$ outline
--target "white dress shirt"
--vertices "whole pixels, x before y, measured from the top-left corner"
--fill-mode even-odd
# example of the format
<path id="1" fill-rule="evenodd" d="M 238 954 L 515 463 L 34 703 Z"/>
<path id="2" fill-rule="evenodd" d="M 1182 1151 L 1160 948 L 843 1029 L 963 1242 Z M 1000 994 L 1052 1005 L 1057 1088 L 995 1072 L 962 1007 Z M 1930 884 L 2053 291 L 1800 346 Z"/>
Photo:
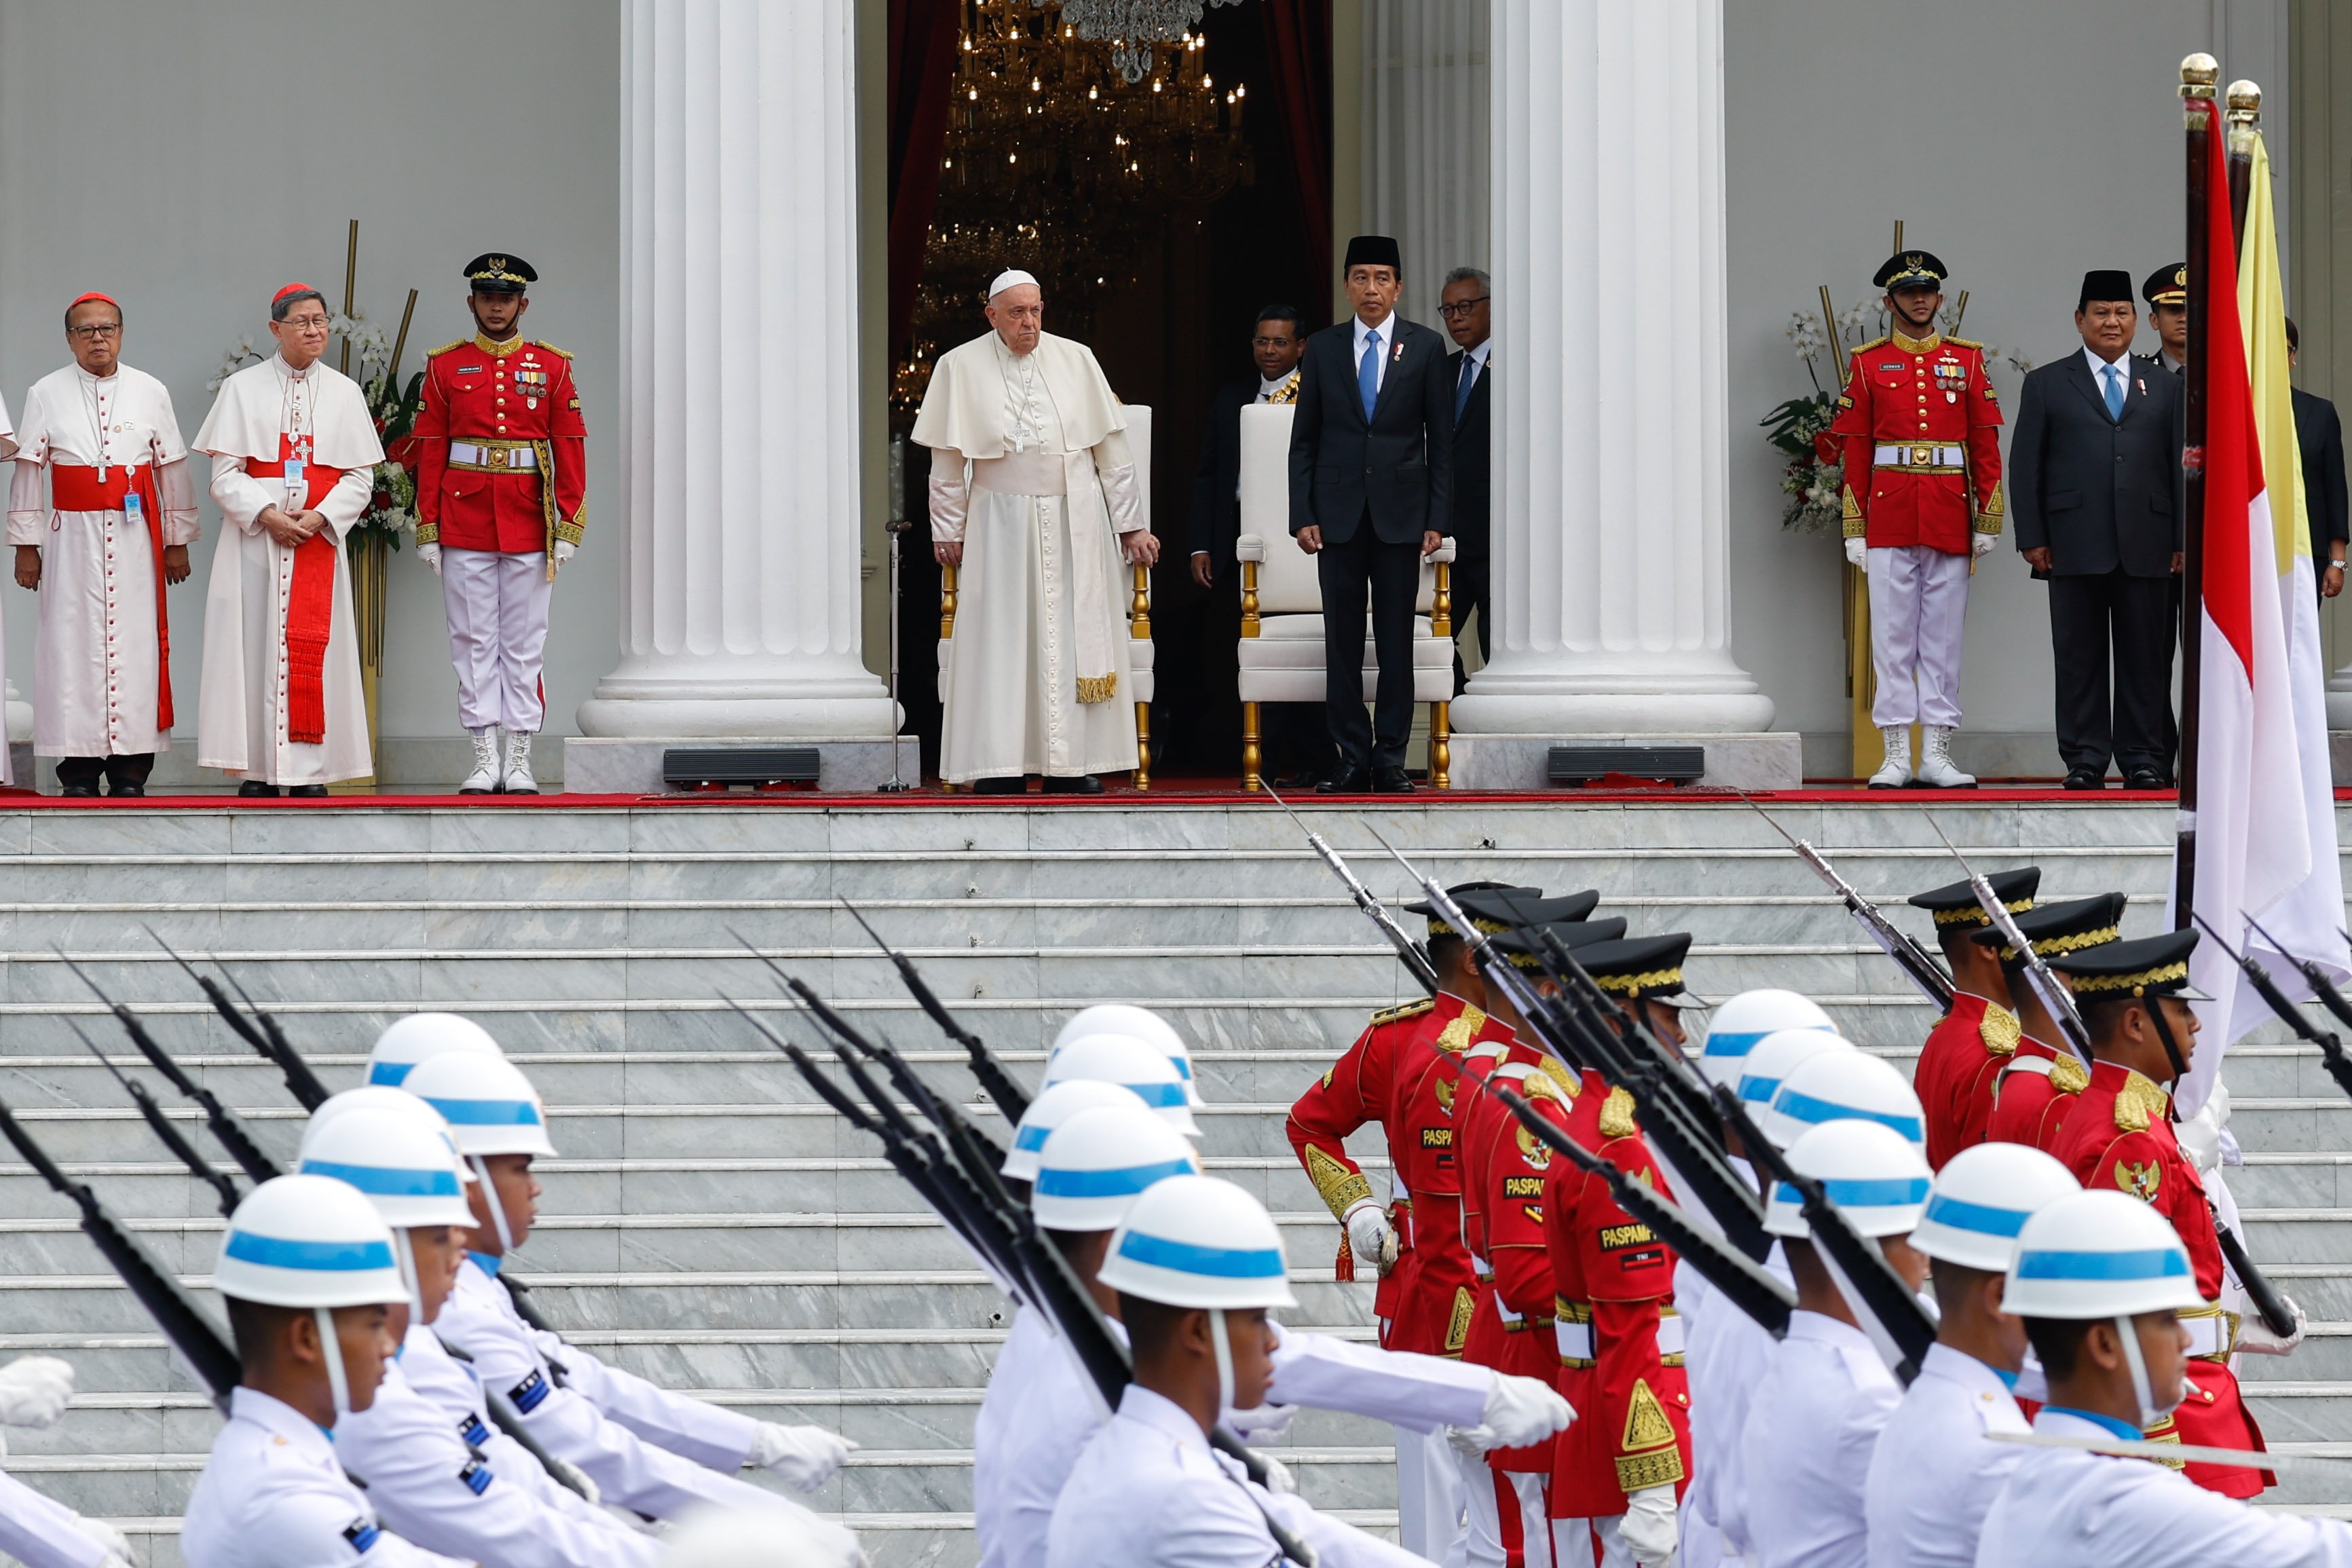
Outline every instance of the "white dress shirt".
<path id="1" fill-rule="evenodd" d="M 1919 1373 L 1878 1438 L 1864 1487 L 1870 1568 L 1969 1568 L 1976 1562 L 1978 1535 L 1994 1499 L 2027 1450 L 1985 1439 L 1988 1432 L 2024 1433 L 2029 1426 L 2009 1387 L 1991 1366 L 1940 1342 L 1929 1348 Z"/>
<path id="2" fill-rule="evenodd" d="M 1375 389 L 1384 384 L 1386 365 L 1393 360 L 1399 320 L 1392 310 L 1377 328 L 1368 327 L 1360 316 L 1350 319 L 1353 334 L 1350 365 L 1352 376 L 1360 386 L 1361 362 L 1370 334 L 1377 331 L 1381 338 L 1381 358 L 1376 368 Z"/>
<path id="3" fill-rule="evenodd" d="M 1685 1501 L 1702 1521 L 1719 1531 L 1726 1556 L 1736 1557 L 1750 1547 L 1747 1523 L 1744 1434 L 1754 1394 L 1770 1373 L 1780 1346 L 1769 1332 L 1711 1288 L 1685 1325 L 1685 1359 L 1693 1447 L 1692 1479 Z M 1769 1273 L 1793 1288 L 1793 1279 L 1778 1240 L 1763 1264 Z M 1696 1272 L 1677 1263 L 1677 1304 L 1680 1310 L 1682 1277 Z"/>
<path id="4" fill-rule="evenodd" d="M 1771 1370 L 1755 1391 L 1741 1444 L 1748 1547 L 1759 1568 L 1866 1568 L 1867 1548 L 1864 1486 L 1876 1440 L 1900 1401 L 1904 1390 L 1862 1330 L 1826 1316 L 1801 1309 L 1794 1313 Z"/>
<path id="5" fill-rule="evenodd" d="M 2219 1565 L 2259 1564 L 2263 1568 L 2344 1568 L 2352 1563 L 2352 1525 L 2265 1510 L 2203 1489 L 2167 1467 L 2143 1460 L 2062 1449 L 2041 1449 L 2015 1467 L 1985 1520 L 1975 1562 L 1982 1568 L 2031 1564 L 2035 1568 L 2215 1568 Z M 2072 1437 L 2109 1438 L 2122 1435 L 2071 1411 L 2044 1407 L 2034 1419 L 2033 1431 Z"/>
<path id="6" fill-rule="evenodd" d="M 1179 1405 L 1139 1384 L 1129 1385 L 1117 1414 L 1091 1436 L 1052 1515 L 1045 1568 L 1270 1568 L 1279 1558 L 1268 1516 L 1311 1544 L 1327 1568 L 1427 1568 L 1426 1563 L 1400 1548 L 1314 1510 L 1297 1496 L 1271 1494 L 1245 1479 L 1237 1464 L 1213 1452 L 1198 1423 Z"/>
<path id="7" fill-rule="evenodd" d="M 2111 367 L 2120 378 L 2126 404 L 2132 392 L 2135 374 L 2135 364 L 2128 350 L 2113 362 L 2102 359 L 2096 353 L 2086 346 L 2083 353 L 2104 406 L 2108 386 L 2106 373 Z"/>

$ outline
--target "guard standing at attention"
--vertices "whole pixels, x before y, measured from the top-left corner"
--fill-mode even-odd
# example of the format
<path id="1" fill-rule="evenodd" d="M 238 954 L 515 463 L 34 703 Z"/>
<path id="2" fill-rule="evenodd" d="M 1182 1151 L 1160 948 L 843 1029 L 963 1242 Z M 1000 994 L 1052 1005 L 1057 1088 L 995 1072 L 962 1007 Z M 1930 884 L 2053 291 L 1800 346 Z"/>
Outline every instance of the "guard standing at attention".
<path id="1" fill-rule="evenodd" d="M 1986 1128 L 1986 1141 L 2026 1143 L 2054 1155 L 2067 1119 L 2090 1074 L 2032 991 L 2026 975 L 2026 959 L 1989 925 L 1969 939 L 1999 957 L 2022 1033 L 1994 1080 L 1994 1103 Z M 2117 942 L 2125 900 L 2120 893 L 2042 905 L 2017 917 L 2018 931 L 2048 963 Z"/>
<path id="2" fill-rule="evenodd" d="M 511 254 L 490 253 L 467 264 L 476 334 L 443 346 L 428 356 L 414 436 L 418 557 L 441 576 L 463 724 L 472 738 L 474 766 L 460 785 L 460 794 L 539 794 L 530 761 L 530 742 L 545 719 L 541 670 L 552 581 L 583 537 L 585 426 L 567 353 L 520 334 L 535 269 Z"/>
<path id="3" fill-rule="evenodd" d="M 1979 344 L 1941 336 L 1936 321 L 1946 268 L 1930 252 L 1908 251 L 1890 258 L 1873 278 L 1885 293 L 1892 335 L 1855 348 L 1831 434 L 1843 452 L 1843 527 L 1847 560 L 1868 574 L 1875 693 L 1871 716 L 1884 737 L 1885 763 L 1869 780 L 1872 788 L 1974 786 L 1976 780 L 1949 761 L 1949 737 L 1960 721 L 1959 690 L 1966 601 L 1973 558 L 1990 550 L 2002 526 L 2000 413 Z M 1914 722 L 1924 726 L 1923 754 L 1914 777 L 1908 730 Z"/>
<path id="4" fill-rule="evenodd" d="M 1926 1040 L 1913 1078 L 1927 1120 L 1927 1154 L 1931 1169 L 1938 1170 L 1962 1148 L 1983 1142 L 1994 1105 L 1994 1086 L 2000 1069 L 2015 1051 L 2022 1031 L 1996 952 L 1971 939 L 1992 923 L 1969 881 L 1963 880 L 1913 896 L 1910 905 L 1929 911 L 1955 987 L 1953 1005 Z M 1995 894 L 2012 916 L 2032 910 L 2041 872 L 2036 867 L 1993 874 L 1989 879 Z"/>

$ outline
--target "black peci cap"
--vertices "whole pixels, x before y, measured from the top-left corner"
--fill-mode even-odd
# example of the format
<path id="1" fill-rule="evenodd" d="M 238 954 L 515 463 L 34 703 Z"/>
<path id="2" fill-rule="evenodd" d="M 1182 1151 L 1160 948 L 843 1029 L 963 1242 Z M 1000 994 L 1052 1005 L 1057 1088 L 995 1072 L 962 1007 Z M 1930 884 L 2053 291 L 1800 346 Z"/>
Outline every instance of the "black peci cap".
<path id="1" fill-rule="evenodd" d="M 2132 302 L 2136 297 L 2134 288 L 2127 273 L 2121 269 L 2093 269 L 2084 275 L 2078 299 L 2077 310 L 2093 302 L 2120 301 Z"/>
<path id="2" fill-rule="evenodd" d="M 1389 236 L 1362 235 L 1351 237 L 1348 245 L 1343 264 L 1343 275 L 1359 266 L 1385 266 L 1402 279 L 1401 248 L 1397 240 Z"/>

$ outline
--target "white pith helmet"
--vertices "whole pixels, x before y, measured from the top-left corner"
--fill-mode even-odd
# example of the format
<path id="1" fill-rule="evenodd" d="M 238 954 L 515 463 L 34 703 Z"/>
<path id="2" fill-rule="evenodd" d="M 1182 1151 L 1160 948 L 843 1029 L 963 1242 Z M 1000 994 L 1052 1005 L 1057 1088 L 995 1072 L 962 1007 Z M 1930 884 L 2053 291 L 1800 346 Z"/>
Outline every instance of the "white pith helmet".
<path id="1" fill-rule="evenodd" d="M 1171 1059 L 1157 1047 L 1129 1035 L 1097 1034 L 1081 1037 L 1058 1048 L 1047 1061 L 1044 1086 L 1081 1079 L 1114 1083 L 1130 1089 L 1185 1136 L 1200 1136 L 1183 1081 Z"/>
<path id="2" fill-rule="evenodd" d="M 350 1184 L 324 1176 L 293 1173 L 260 1184 L 236 1206 L 224 1237 L 215 1273 L 215 1288 L 220 1294 L 272 1307 L 328 1309 L 405 1302 L 406 1293 L 398 1274 L 391 1233 L 369 1199 Z"/>
<path id="3" fill-rule="evenodd" d="M 1191 1174 L 1160 1180 L 1138 1198 L 1117 1230 L 1097 1277 L 1104 1285 L 1121 1292 L 1177 1308 L 1239 1309 L 1296 1306 L 1286 1278 L 1286 1267 L 1280 1233 L 1265 1207 L 1239 1185 L 1215 1178 Z"/>
<path id="4" fill-rule="evenodd" d="M 1017 1125 L 1013 1144 L 1000 1170 L 1005 1178 L 1034 1182 L 1037 1174 L 1039 1152 L 1053 1131 L 1068 1120 L 1088 1110 L 1133 1104 L 1150 1110 L 1139 1096 L 1121 1085 L 1092 1079 L 1074 1079 L 1048 1086 L 1033 1100 Z"/>
<path id="5" fill-rule="evenodd" d="M 449 1051 L 422 1062 L 404 1079 L 403 1089 L 425 1101 L 446 1121 L 460 1153 L 469 1158 L 499 1154 L 529 1154 L 551 1158 L 556 1152 L 548 1134 L 544 1107 L 527 1077 L 509 1058 L 464 1051 Z"/>
<path id="6" fill-rule="evenodd" d="M 1790 1072 L 1816 1056 L 1856 1048 L 1836 1034 L 1812 1029 L 1778 1030 L 1761 1039 L 1748 1054 L 1738 1085 L 1738 1093 L 1751 1117 L 1768 1136 L 1772 1136 L 1772 1123 L 1769 1115 L 1770 1102 Z"/>
<path id="7" fill-rule="evenodd" d="M 480 1026 L 457 1015 L 437 1012 L 412 1014 L 395 1020 L 382 1032 L 370 1053 L 367 1083 L 399 1088 L 415 1066 L 444 1051 L 459 1050 L 496 1056 L 503 1054 L 494 1038 Z"/>
<path id="8" fill-rule="evenodd" d="M 1751 1050 L 1768 1036 L 1782 1030 L 1817 1030 L 1836 1034 L 1836 1026 L 1825 1011 L 1809 998 L 1786 989 L 1760 988 L 1739 993 L 1720 1005 L 1711 1016 L 1699 1060 L 1700 1070 L 1710 1083 L 1738 1083 Z"/>
<path id="9" fill-rule="evenodd" d="M 1075 1232 L 1113 1231 L 1141 1194 L 1164 1179 L 1201 1173 L 1192 1145 L 1148 1107 L 1132 1103 L 1095 1107 L 1073 1115 L 1055 1129 L 1039 1152 L 1031 1204 L 1035 1223 L 1049 1229 Z"/>
<path id="10" fill-rule="evenodd" d="M 2122 1191 L 2078 1191 L 2037 1211 L 2021 1227 L 2004 1288 L 2003 1310 L 2023 1317 L 2062 1320 L 2087 1320 L 2129 1316 L 2166 1309 L 2194 1309 L 2202 1302 L 2189 1257 L 2171 1224 L 2147 1205 Z"/>
<path id="11" fill-rule="evenodd" d="M 1818 1054 L 1786 1074 L 1761 1123 L 1782 1148 L 1790 1148 L 1810 1128 L 1844 1120 L 1868 1121 L 1889 1127 L 1924 1152 L 1926 1129 L 1923 1108 L 1915 1089 L 1900 1070 L 1880 1058 L 1859 1050 Z"/>
<path id="12" fill-rule="evenodd" d="M 1800 1174 L 1820 1181 L 1829 1199 L 1861 1236 L 1873 1238 L 1903 1235 L 1916 1227 L 1930 1191 L 1931 1176 L 1922 1152 L 1895 1130 L 1876 1121 L 1844 1120 L 1811 1127 L 1786 1150 L 1789 1164 Z M 1786 1238 L 1805 1238 L 1811 1234 L 1797 1191 L 1788 1184 L 1775 1182 L 1768 1206 L 1765 1227 L 1769 1234 Z"/>
<path id="13" fill-rule="evenodd" d="M 316 1137 L 306 1135 L 299 1173 L 339 1180 L 363 1194 L 387 1226 L 402 1231 L 416 1226 L 453 1225 L 470 1228 L 475 1221 L 463 1189 L 470 1176 L 446 1134 L 418 1114 L 362 1105 L 333 1119 Z"/>
<path id="14" fill-rule="evenodd" d="M 447 1144 L 453 1158 L 459 1153 L 446 1119 L 427 1102 L 404 1090 L 373 1084 L 339 1092 L 321 1103 L 305 1123 L 298 1152 L 298 1163 L 310 1153 L 315 1142 L 327 1136 L 329 1130 L 343 1117 L 356 1111 L 379 1111 L 410 1119 L 436 1132 Z M 473 1180 L 469 1172 L 464 1179 Z"/>
<path id="15" fill-rule="evenodd" d="M 1199 1093 L 1189 1047 L 1173 1026 L 1153 1010 L 1129 1004 L 1091 1005 L 1067 1021 L 1056 1036 L 1053 1049 L 1057 1050 L 1066 1043 L 1095 1033 L 1127 1034 L 1162 1049 L 1176 1068 L 1186 1088 L 1188 1103 L 1196 1106 L 1205 1103 Z"/>
<path id="16" fill-rule="evenodd" d="M 2063 1163 L 2032 1145 L 1988 1142 L 1960 1151 L 1935 1176 L 1924 1214 L 1910 1236 L 1911 1245 L 1933 1259 L 1993 1273 L 2006 1272 L 2012 1259 L 2018 1236 L 2028 1219 L 2042 1208 L 2084 1190 Z"/>

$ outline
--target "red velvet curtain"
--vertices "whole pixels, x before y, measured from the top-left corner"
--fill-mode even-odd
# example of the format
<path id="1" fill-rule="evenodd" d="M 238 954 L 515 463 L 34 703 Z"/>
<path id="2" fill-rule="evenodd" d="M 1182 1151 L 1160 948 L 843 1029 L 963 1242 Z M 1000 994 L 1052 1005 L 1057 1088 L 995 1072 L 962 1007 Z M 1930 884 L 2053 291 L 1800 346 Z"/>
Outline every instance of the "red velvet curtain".
<path id="1" fill-rule="evenodd" d="M 962 0 L 890 0 L 887 48 L 889 132 L 888 338 L 893 363 L 906 353 L 929 224 L 936 202 L 961 22 Z"/>
<path id="2" fill-rule="evenodd" d="M 1332 64 L 1330 0 L 1260 0 L 1273 72 L 1273 96 L 1288 142 L 1302 221 L 1312 262 L 1317 302 L 1328 298 L 1332 253 L 1332 158 L 1328 131 Z"/>

